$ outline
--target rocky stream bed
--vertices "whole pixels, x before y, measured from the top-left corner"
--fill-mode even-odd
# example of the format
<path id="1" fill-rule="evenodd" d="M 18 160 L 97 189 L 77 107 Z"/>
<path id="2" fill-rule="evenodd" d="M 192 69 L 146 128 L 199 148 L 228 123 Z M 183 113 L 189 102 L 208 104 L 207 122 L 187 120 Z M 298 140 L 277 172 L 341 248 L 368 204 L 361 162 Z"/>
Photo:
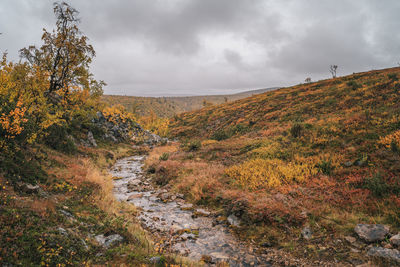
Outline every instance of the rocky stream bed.
<path id="1" fill-rule="evenodd" d="M 256 253 L 253 249 L 240 243 L 230 231 L 228 225 L 224 224 L 219 224 L 209 211 L 202 209 L 194 209 L 192 204 L 186 203 L 181 195 L 171 195 L 164 189 L 154 188 L 143 173 L 142 168 L 144 156 L 136 156 L 118 160 L 112 169 L 111 174 L 117 178 L 114 183 L 114 191 L 116 198 L 120 201 L 127 201 L 133 204 L 140 209 L 139 219 L 145 228 L 152 232 L 156 232 L 167 237 L 168 241 L 164 244 L 172 252 L 197 260 L 203 259 L 211 265 L 220 262 L 225 262 L 232 266 L 271 266 L 265 255 Z M 235 224 L 235 218 L 230 218 L 230 223 Z"/>

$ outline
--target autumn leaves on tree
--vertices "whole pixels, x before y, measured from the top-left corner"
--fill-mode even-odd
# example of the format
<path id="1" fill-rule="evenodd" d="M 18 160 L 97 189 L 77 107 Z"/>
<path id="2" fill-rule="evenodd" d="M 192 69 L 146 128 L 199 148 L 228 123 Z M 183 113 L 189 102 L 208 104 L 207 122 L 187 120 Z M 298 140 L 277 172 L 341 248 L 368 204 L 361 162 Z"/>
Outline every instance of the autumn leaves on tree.
<path id="1" fill-rule="evenodd" d="M 4 153 L 0 157 L 12 157 L 18 151 L 39 142 L 44 142 L 54 132 L 58 133 L 51 138 L 61 138 L 57 142 L 66 142 L 61 139 L 77 130 L 87 129 L 95 113 L 102 108 L 99 99 L 103 92 L 104 81 L 96 81 L 88 69 L 95 54 L 93 47 L 88 43 L 88 39 L 78 28 L 79 23 L 78 12 L 66 3 L 54 3 L 54 13 L 56 17 L 56 28 L 50 32 L 45 29 L 42 37 L 43 45 L 39 47 L 31 46 L 20 50 L 21 61 L 17 63 L 9 62 L 6 53 L 0 63 L 0 148 Z"/>

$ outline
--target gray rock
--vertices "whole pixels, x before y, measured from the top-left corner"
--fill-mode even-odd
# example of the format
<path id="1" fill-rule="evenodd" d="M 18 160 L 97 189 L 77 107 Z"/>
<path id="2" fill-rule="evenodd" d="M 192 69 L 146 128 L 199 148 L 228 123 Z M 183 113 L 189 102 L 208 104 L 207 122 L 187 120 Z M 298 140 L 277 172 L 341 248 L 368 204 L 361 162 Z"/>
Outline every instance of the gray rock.
<path id="1" fill-rule="evenodd" d="M 358 224 L 354 229 L 358 236 L 362 239 L 367 242 L 373 242 L 380 241 L 384 240 L 386 236 L 389 232 L 389 227 L 384 225 L 378 224 Z"/>
<path id="2" fill-rule="evenodd" d="M 56 230 L 59 232 L 59 233 L 65 236 L 69 235 L 68 234 L 68 233 L 64 228 L 60 227 Z"/>
<path id="3" fill-rule="evenodd" d="M 152 262 L 154 264 L 161 264 L 162 262 L 162 258 L 158 256 L 156 256 L 151 258 L 150 257 L 150 262 Z"/>
<path id="4" fill-rule="evenodd" d="M 373 247 L 368 250 L 367 255 L 373 257 L 377 257 L 382 258 L 393 261 L 399 263 L 400 263 L 400 252 L 396 249 L 391 249 L 379 247 Z"/>
<path id="5" fill-rule="evenodd" d="M 228 216 L 227 219 L 227 220 L 229 224 L 234 226 L 239 227 L 241 223 L 239 219 L 239 218 L 236 217 L 236 216 L 232 214 Z"/>
<path id="6" fill-rule="evenodd" d="M 60 210 L 60 213 L 69 218 L 74 218 L 74 216 L 69 212 L 64 210 Z"/>
<path id="7" fill-rule="evenodd" d="M 344 239 L 351 244 L 355 243 L 356 242 L 356 238 L 355 238 L 351 236 L 345 236 Z"/>
<path id="8" fill-rule="evenodd" d="M 352 161 L 348 161 L 344 163 L 344 166 L 346 167 L 350 167 L 354 164 L 353 163 Z"/>
<path id="9" fill-rule="evenodd" d="M 95 140 L 92 132 L 90 130 L 87 135 L 88 139 L 87 139 L 90 146 L 94 147 L 98 147 L 97 146 L 96 140 Z"/>
<path id="10" fill-rule="evenodd" d="M 96 241 L 103 246 L 103 247 L 108 248 L 112 246 L 116 245 L 122 242 L 123 241 L 123 237 L 117 234 L 113 234 L 108 236 L 100 235 L 95 236 Z"/>
<path id="11" fill-rule="evenodd" d="M 303 238 L 307 240 L 308 240 L 312 238 L 312 233 L 313 235 L 311 228 L 307 226 L 308 227 L 304 227 L 301 232 Z"/>
<path id="12" fill-rule="evenodd" d="M 38 194 L 40 189 L 40 186 L 38 185 L 33 185 L 28 183 L 24 183 L 19 182 L 16 186 L 21 192 L 28 194 Z"/>
<path id="13" fill-rule="evenodd" d="M 394 246 L 400 247 L 400 234 L 399 234 L 392 236 L 390 239 L 390 243 Z"/>

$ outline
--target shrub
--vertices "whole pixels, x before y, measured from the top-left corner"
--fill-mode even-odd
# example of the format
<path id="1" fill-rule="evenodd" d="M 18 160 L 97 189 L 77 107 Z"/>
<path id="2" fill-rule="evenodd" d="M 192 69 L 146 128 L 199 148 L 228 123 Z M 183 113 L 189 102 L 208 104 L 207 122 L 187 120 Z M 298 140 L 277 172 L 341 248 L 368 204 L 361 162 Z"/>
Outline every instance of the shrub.
<path id="1" fill-rule="evenodd" d="M 348 86 L 353 90 L 357 90 L 357 89 L 362 87 L 363 86 L 355 81 L 350 81 L 345 84 Z"/>
<path id="2" fill-rule="evenodd" d="M 312 166 L 305 163 L 287 162 L 277 159 L 252 159 L 241 164 L 230 167 L 225 172 L 226 176 L 232 179 L 233 183 L 242 187 L 248 188 L 252 190 L 262 188 L 269 188 L 278 186 L 282 184 L 286 184 L 296 182 L 303 182 L 310 176 L 315 175 L 318 171 Z"/>
<path id="3" fill-rule="evenodd" d="M 200 149 L 201 147 L 201 141 L 199 140 L 193 140 L 195 141 L 190 141 L 187 145 L 187 150 L 190 151 L 196 151 Z"/>
<path id="4" fill-rule="evenodd" d="M 71 154 L 75 153 L 77 150 L 77 148 L 72 137 L 68 133 L 66 127 L 57 125 L 53 125 L 48 128 L 48 134 L 45 139 L 45 144 L 54 149 L 58 151 L 66 153 Z"/>
<path id="5" fill-rule="evenodd" d="M 334 169 L 334 165 L 333 167 L 331 160 L 325 161 L 327 160 L 322 160 L 322 161 L 316 164 L 316 168 L 321 172 L 326 175 L 331 175 Z"/>
<path id="6" fill-rule="evenodd" d="M 159 160 L 164 161 L 168 160 L 169 156 L 169 153 L 163 153 L 159 158 Z"/>
<path id="7" fill-rule="evenodd" d="M 212 134 L 211 139 L 213 139 L 219 141 L 227 139 L 230 137 L 227 133 L 226 131 L 222 129 L 217 131 Z"/>
<path id="8" fill-rule="evenodd" d="M 395 73 L 390 73 L 392 74 L 388 74 L 388 78 L 392 81 L 397 81 L 398 79 L 397 74 Z"/>
<path id="9" fill-rule="evenodd" d="M 390 186 L 384 179 L 380 173 L 377 173 L 370 177 L 365 178 L 364 182 L 363 187 L 367 189 L 376 197 L 383 197 L 387 195 L 390 191 Z"/>
<path id="10" fill-rule="evenodd" d="M 295 138 L 297 138 L 301 136 L 303 131 L 303 126 L 301 124 L 295 123 L 290 129 L 291 136 Z"/>

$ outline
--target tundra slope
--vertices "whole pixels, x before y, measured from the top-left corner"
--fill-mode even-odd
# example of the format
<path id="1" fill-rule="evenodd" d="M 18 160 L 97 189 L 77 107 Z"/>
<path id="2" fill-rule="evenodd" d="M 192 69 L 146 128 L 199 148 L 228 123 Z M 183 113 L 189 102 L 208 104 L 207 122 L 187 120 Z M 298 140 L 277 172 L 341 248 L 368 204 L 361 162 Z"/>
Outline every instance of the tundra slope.
<path id="1" fill-rule="evenodd" d="M 243 226 L 239 235 L 256 244 L 280 247 L 293 253 L 311 258 L 356 263 L 366 261 L 367 244 L 358 239 L 354 242 L 345 241 L 357 236 L 353 228 L 360 223 L 380 223 L 390 226 L 389 236 L 396 234 L 400 225 L 400 148 L 400 67 L 361 73 L 280 89 L 233 102 L 181 114 L 171 120 L 170 129 L 171 137 L 179 137 L 182 144 L 158 162 L 155 155 L 149 165 L 154 167 L 156 179 L 162 184 L 169 184 L 173 189 L 184 193 L 187 198 L 198 204 L 209 205 L 221 210 L 225 216 L 233 214 L 242 220 Z M 306 238 L 301 232 L 306 228 L 312 231 L 311 238 Z M 387 241 L 381 241 L 380 246 L 393 246 Z"/>

